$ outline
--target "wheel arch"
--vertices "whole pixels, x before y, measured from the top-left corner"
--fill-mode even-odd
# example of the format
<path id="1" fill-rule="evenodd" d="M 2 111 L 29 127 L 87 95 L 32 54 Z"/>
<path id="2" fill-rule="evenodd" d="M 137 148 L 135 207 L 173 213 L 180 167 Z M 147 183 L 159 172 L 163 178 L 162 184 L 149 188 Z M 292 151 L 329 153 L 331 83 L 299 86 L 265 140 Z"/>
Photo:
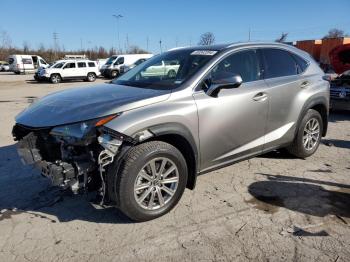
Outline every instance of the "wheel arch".
<path id="1" fill-rule="evenodd" d="M 300 115 L 299 116 L 297 124 L 297 127 L 299 127 L 301 121 L 308 110 L 311 109 L 315 110 L 320 113 L 323 123 L 322 137 L 326 136 L 328 127 L 329 104 L 328 100 L 324 97 L 318 97 L 316 98 L 312 98 L 307 101 L 304 105 Z M 296 133 L 298 129 L 299 128 L 296 128 Z"/>
<path id="2" fill-rule="evenodd" d="M 141 143 L 154 140 L 161 141 L 168 143 L 172 145 L 178 149 L 183 155 L 186 161 L 188 169 L 188 179 L 186 187 L 190 189 L 194 189 L 196 184 L 197 174 L 199 159 L 197 146 L 193 137 L 189 130 L 181 124 L 177 123 L 168 123 L 154 126 L 147 128 L 153 135 L 153 136 L 141 142 Z"/>

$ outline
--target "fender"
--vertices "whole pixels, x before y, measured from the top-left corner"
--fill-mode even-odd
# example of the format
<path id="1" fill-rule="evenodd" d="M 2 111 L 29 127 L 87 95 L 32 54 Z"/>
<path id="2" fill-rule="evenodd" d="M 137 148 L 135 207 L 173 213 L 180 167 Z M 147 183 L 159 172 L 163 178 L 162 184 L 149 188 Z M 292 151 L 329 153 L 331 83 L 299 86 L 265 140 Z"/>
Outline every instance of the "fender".
<path id="1" fill-rule="evenodd" d="M 187 185 L 188 188 L 193 189 L 195 188 L 196 181 L 199 168 L 199 163 L 200 163 L 199 159 L 200 157 L 198 153 L 199 149 L 196 143 L 194 138 L 191 133 L 187 127 L 179 123 L 172 122 L 170 123 L 165 123 L 153 126 L 147 128 L 150 132 L 154 134 L 155 137 L 165 135 L 178 135 L 185 139 L 189 144 L 193 152 L 195 164 L 194 169 L 190 175 L 189 173 L 189 179 Z M 186 160 L 186 156 L 184 156 L 185 158 Z"/>
<path id="2" fill-rule="evenodd" d="M 305 102 L 298 119 L 297 124 L 295 131 L 295 137 L 298 131 L 298 128 L 303 118 L 307 111 L 315 106 L 319 105 L 323 105 L 326 109 L 326 115 L 321 115 L 321 116 L 323 120 L 323 130 L 322 134 L 323 138 L 327 133 L 328 125 L 329 103 L 326 97 L 322 96 L 317 96 L 319 97 L 311 97 Z"/>

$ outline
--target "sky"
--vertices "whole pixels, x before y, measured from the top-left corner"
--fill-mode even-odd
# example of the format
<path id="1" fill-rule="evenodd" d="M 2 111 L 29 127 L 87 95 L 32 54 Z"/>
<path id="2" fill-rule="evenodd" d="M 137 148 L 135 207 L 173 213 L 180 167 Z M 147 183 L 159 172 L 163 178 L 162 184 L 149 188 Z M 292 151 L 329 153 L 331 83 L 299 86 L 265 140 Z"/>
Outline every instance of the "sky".
<path id="1" fill-rule="evenodd" d="M 163 1 L 155 0 L 103 0 L 58 0 L 54 1 L 24 0 L 12 0 L 10 1 L 1 1 L 0 6 L 1 14 L 0 31 L 6 31 L 11 38 L 13 44 L 18 47 L 23 47 L 23 41 L 29 43 L 30 47 L 37 48 L 41 43 L 46 47 L 54 46 L 53 33 L 57 32 L 58 44 L 68 50 L 85 49 L 103 45 L 105 48 L 118 47 L 118 42 L 121 48 L 125 49 L 127 42 L 131 45 L 136 45 L 151 52 L 158 53 L 160 49 L 159 41 L 162 40 L 162 49 L 166 50 L 178 46 L 196 45 L 201 34 L 209 31 L 214 33 L 216 43 L 226 43 L 249 40 L 249 30 L 251 41 L 272 41 L 279 37 L 282 32 L 288 32 L 288 41 L 308 39 L 318 39 L 325 35 L 329 29 L 336 27 L 350 34 L 350 0 L 315 1 L 289 0 L 266 0 L 262 1 L 254 0 L 235 1 L 181 0 Z M 119 21 L 119 29 L 113 14 L 123 16 Z M 119 31 L 119 42 L 117 36 Z"/>

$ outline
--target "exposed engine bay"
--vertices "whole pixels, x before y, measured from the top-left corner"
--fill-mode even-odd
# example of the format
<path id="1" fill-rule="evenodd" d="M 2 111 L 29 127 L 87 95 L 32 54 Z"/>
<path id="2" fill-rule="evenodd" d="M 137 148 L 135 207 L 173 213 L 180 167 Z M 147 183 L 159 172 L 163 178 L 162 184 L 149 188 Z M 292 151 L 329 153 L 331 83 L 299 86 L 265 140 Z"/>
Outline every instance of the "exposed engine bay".
<path id="1" fill-rule="evenodd" d="M 93 190 L 99 190 L 102 197 L 102 203 L 106 193 L 105 174 L 107 165 L 111 164 L 118 153 L 122 144 L 128 145 L 132 145 L 134 140 L 104 126 L 97 126 L 95 120 L 68 125 L 49 128 L 34 128 L 28 127 L 18 124 L 15 125 L 12 132 L 15 140 L 18 141 L 18 152 L 24 164 L 28 164 L 33 165 L 40 170 L 42 175 L 51 179 L 52 185 L 61 187 L 65 189 L 70 188 L 75 194 Z"/>

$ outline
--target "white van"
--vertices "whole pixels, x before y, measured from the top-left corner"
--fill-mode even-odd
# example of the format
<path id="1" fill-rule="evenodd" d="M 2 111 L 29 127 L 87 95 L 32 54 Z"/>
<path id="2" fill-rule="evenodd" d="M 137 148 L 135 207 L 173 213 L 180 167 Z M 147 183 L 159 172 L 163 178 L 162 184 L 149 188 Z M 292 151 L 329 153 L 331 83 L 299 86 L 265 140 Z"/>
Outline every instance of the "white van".
<path id="1" fill-rule="evenodd" d="M 153 54 L 125 54 L 123 55 L 114 55 L 109 58 L 108 59 L 106 63 L 102 66 L 100 70 L 101 74 L 102 75 L 109 78 L 114 78 L 119 76 L 120 72 L 120 67 L 123 66 L 129 66 L 136 62 L 137 60 L 142 59 L 142 58 L 147 59 L 153 56 Z"/>
<path id="2" fill-rule="evenodd" d="M 10 55 L 8 59 L 10 70 L 11 71 L 17 74 L 24 73 L 35 73 L 36 69 L 40 68 L 38 67 L 42 67 L 44 68 L 48 67 L 48 63 L 41 57 L 36 55 L 20 55 L 16 54 L 14 55 Z"/>

